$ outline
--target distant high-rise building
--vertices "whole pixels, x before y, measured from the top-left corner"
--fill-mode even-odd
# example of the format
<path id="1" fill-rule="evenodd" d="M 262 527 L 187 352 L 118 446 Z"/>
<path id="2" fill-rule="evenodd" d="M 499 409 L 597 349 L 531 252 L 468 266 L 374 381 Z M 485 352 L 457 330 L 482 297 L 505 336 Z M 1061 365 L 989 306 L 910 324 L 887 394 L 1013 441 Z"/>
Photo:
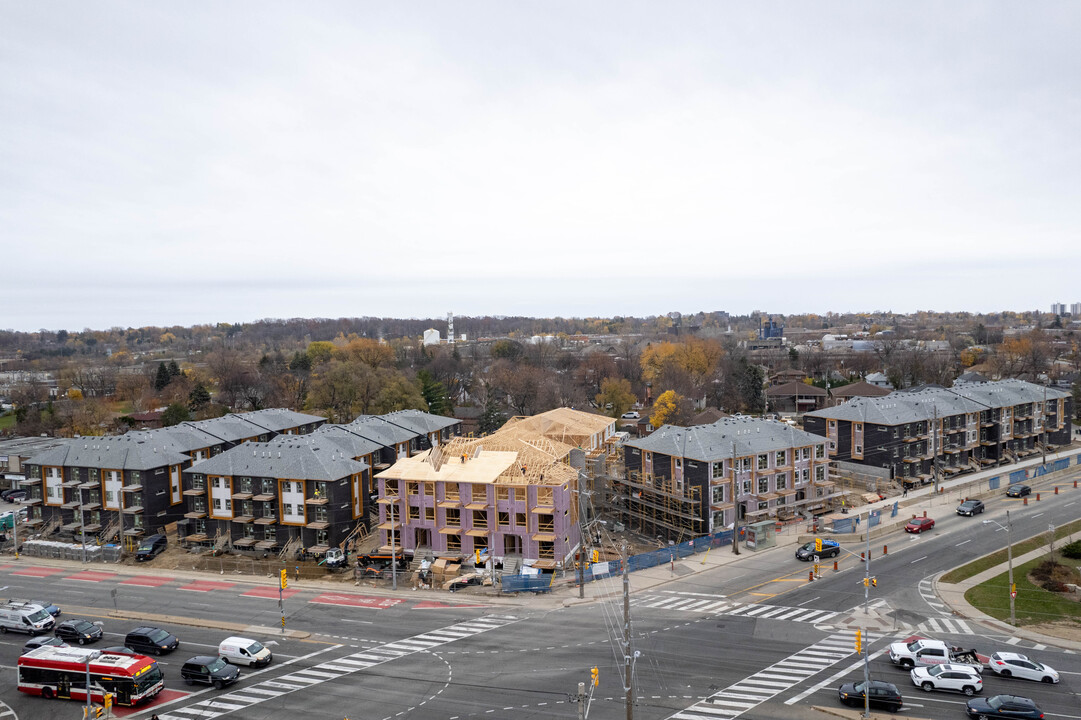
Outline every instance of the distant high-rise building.
<path id="1" fill-rule="evenodd" d="M 1052 303 L 1051 308 L 1052 314 L 1059 316 L 1066 314 L 1066 305 L 1062 303 Z"/>
<path id="2" fill-rule="evenodd" d="M 1075 319 L 1081 316 L 1081 303 L 1075 302 L 1070 305 L 1070 313 Z"/>

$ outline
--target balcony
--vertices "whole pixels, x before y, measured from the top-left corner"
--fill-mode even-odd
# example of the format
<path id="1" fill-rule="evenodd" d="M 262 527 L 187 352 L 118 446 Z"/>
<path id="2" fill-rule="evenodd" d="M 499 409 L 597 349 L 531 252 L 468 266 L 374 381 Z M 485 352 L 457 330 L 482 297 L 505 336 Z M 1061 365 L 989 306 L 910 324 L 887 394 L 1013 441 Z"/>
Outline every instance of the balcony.
<path id="1" fill-rule="evenodd" d="M 325 496 L 318 497 L 306 498 L 305 503 L 306 505 L 321 506 L 327 505 L 330 499 Z"/>
<path id="2" fill-rule="evenodd" d="M 255 518 L 254 523 L 258 525 L 270 525 L 277 524 L 278 520 L 276 516 L 265 516 L 263 517 Z"/>
<path id="3" fill-rule="evenodd" d="M 272 501 L 276 499 L 276 493 L 273 492 L 269 493 L 263 493 L 254 496 L 250 499 L 254 501 L 261 502 L 267 502 Z"/>
<path id="4" fill-rule="evenodd" d="M 206 487 L 198 487 L 196 488 L 185 489 L 182 494 L 185 496 L 204 496 L 206 493 Z"/>
<path id="5" fill-rule="evenodd" d="M 206 517 L 206 510 L 195 510 L 190 512 L 185 513 L 184 517 L 188 519 L 201 519 Z"/>
<path id="6" fill-rule="evenodd" d="M 253 494 L 250 492 L 235 492 L 231 495 L 231 499 L 235 501 L 245 501 L 253 499 Z"/>
<path id="7" fill-rule="evenodd" d="M 134 515 L 141 514 L 144 509 L 142 505 L 136 505 L 134 506 L 126 507 L 122 509 L 122 513 L 130 515 Z"/>
<path id="8" fill-rule="evenodd" d="M 139 492 L 143 490 L 143 486 L 140 484 L 136 484 L 134 485 L 127 485 L 122 487 L 121 492 L 128 493 Z"/>

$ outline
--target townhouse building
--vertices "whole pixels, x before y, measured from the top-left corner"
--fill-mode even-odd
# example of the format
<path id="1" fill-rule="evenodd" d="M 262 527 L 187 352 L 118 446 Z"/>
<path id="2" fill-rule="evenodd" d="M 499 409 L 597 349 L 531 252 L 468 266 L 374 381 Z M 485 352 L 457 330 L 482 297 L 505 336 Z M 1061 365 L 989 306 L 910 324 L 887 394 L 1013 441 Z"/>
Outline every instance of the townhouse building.
<path id="1" fill-rule="evenodd" d="M 827 508 L 835 496 L 834 483 L 830 478 L 829 455 L 824 438 L 772 420 L 738 416 L 724 418 L 712 424 L 687 427 L 665 425 L 646 437 L 625 441 L 623 450 L 626 475 L 615 483 L 615 506 L 623 523 L 644 533 L 676 541 L 732 527 L 738 521 L 758 521 L 772 518 L 785 519 Z"/>
<path id="2" fill-rule="evenodd" d="M 963 382 L 949 388 L 930 388 L 912 392 L 897 391 L 882 397 L 858 397 L 834 407 L 805 414 L 804 429 L 827 439 L 832 458 L 890 469 L 892 477 L 907 485 L 932 482 L 936 468 L 947 476 L 1032 455 L 1071 442 L 1072 399 L 1069 393 L 1014 379 L 993 382 Z"/>
<path id="3" fill-rule="evenodd" d="M 55 531 L 108 542 L 161 532 L 166 525 L 184 519 L 183 470 L 195 462 L 212 457 L 253 438 L 309 432 L 325 423 L 325 418 L 282 409 L 271 409 L 247 413 L 241 413 L 154 430 L 129 432 L 124 435 L 69 439 L 24 461 L 25 479 L 20 483 L 28 489 L 29 526 L 48 535 Z"/>
<path id="4" fill-rule="evenodd" d="M 322 555 L 329 548 L 342 542 L 365 519 L 369 466 L 351 458 L 323 433 L 303 436 L 280 436 L 268 442 L 247 442 L 208 459 L 196 463 L 184 471 L 186 511 L 177 528 L 181 542 L 189 544 L 213 543 L 217 547 L 243 548 L 266 551 L 290 544 L 313 555 Z"/>

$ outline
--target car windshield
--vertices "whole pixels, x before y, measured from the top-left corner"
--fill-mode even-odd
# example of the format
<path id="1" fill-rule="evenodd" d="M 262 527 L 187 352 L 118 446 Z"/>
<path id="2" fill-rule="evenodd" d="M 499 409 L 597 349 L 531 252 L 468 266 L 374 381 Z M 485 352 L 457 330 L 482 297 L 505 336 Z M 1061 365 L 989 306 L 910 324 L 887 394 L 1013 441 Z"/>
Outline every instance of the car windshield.
<path id="1" fill-rule="evenodd" d="M 248 653 L 252 655 L 258 654 L 265 648 L 259 642 L 255 642 L 247 648 Z"/>
<path id="2" fill-rule="evenodd" d="M 938 665 L 932 667 L 927 670 L 928 674 L 932 676 L 936 676 L 936 677 L 944 671 L 944 666 Z"/>
<path id="3" fill-rule="evenodd" d="M 226 661 L 219 657 L 208 663 L 207 667 L 210 672 L 215 672 L 219 671 L 228 665 Z"/>
<path id="4" fill-rule="evenodd" d="M 138 551 L 151 551 L 153 548 L 153 543 L 144 543 L 139 545 Z"/>
<path id="5" fill-rule="evenodd" d="M 39 610 L 28 617 L 29 620 L 34 623 L 41 622 L 49 618 L 50 614 L 44 610 Z"/>
<path id="6" fill-rule="evenodd" d="M 163 680 L 162 672 L 155 662 L 149 669 L 136 676 L 135 680 L 136 692 L 141 693 L 151 689 L 155 685 Z"/>
<path id="7" fill-rule="evenodd" d="M 861 682 L 860 683 L 856 683 L 853 687 L 854 692 L 859 693 L 863 693 L 864 689 L 864 684 L 865 683 Z"/>
<path id="8" fill-rule="evenodd" d="M 94 626 L 91 622 L 87 621 L 81 621 L 74 624 L 73 628 L 80 632 L 86 633 L 93 630 Z"/>
<path id="9" fill-rule="evenodd" d="M 1000 696 L 993 696 L 987 700 L 988 706 L 993 709 L 998 709 L 1002 705 L 1002 701 Z"/>
<path id="10" fill-rule="evenodd" d="M 971 507 L 975 506 L 976 503 L 973 501 L 966 501 L 962 503 L 962 507 Z"/>
<path id="11" fill-rule="evenodd" d="M 168 639 L 169 635 L 166 631 L 160 629 L 156 629 L 149 634 L 150 641 L 156 643 L 160 643 L 164 642 Z"/>

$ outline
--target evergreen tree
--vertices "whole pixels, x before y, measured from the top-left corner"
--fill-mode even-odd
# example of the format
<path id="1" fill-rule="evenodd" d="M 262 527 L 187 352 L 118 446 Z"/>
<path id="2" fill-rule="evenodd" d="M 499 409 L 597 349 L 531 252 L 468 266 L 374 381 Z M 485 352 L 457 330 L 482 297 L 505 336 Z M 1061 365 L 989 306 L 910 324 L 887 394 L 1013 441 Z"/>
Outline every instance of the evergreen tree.
<path id="1" fill-rule="evenodd" d="M 178 377 L 182 375 L 182 372 L 177 363 L 175 359 L 170 361 L 168 368 L 170 379 Z"/>
<path id="2" fill-rule="evenodd" d="M 172 380 L 169 370 L 164 363 L 159 363 L 155 376 L 154 385 L 155 390 L 159 392 L 163 390 Z"/>
<path id="3" fill-rule="evenodd" d="M 164 427 L 173 426 L 191 419 L 189 411 L 187 407 L 180 403 L 171 403 L 162 414 L 162 423 Z"/>
<path id="4" fill-rule="evenodd" d="M 198 412 L 208 406 L 211 401 L 211 395 L 203 384 L 199 382 L 192 390 L 189 395 L 189 399 L 188 408 L 193 412 Z"/>
<path id="5" fill-rule="evenodd" d="M 430 413 L 440 415 L 448 415 L 449 403 L 447 398 L 446 389 L 442 383 L 434 379 L 431 373 L 427 370 L 421 370 L 416 374 L 421 386 L 421 393 L 425 401 L 428 405 Z"/>
<path id="6" fill-rule="evenodd" d="M 488 397 L 485 403 L 484 410 L 479 420 L 478 427 L 479 432 L 483 434 L 487 434 L 498 430 L 506 421 L 506 417 L 495 400 L 492 392 L 489 392 Z"/>

